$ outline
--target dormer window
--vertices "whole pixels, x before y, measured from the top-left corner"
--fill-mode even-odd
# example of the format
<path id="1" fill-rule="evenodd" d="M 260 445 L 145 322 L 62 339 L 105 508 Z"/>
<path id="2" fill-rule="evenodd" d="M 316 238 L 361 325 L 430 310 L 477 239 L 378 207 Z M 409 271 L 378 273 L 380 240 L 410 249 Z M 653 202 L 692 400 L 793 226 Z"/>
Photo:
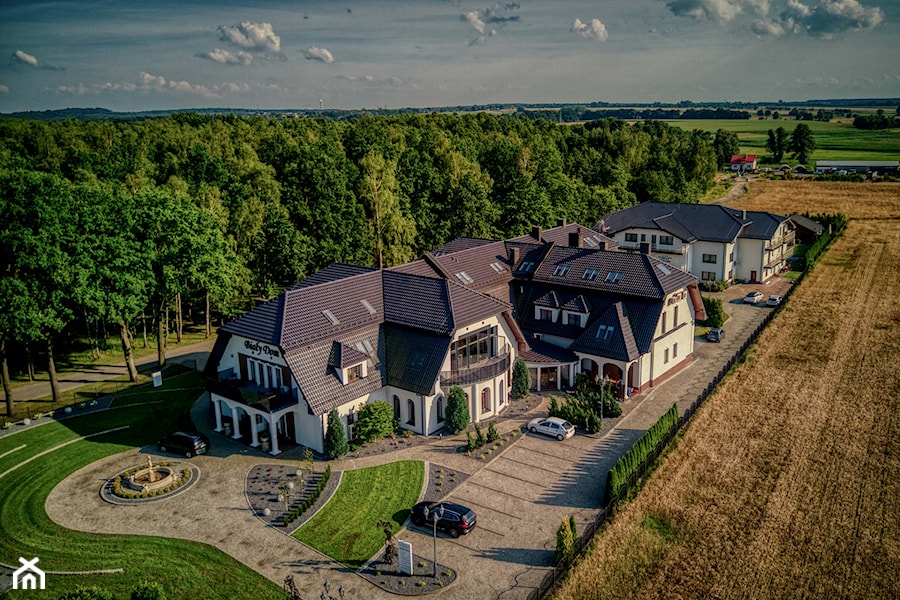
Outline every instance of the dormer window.
<path id="1" fill-rule="evenodd" d="M 567 325 L 582 327 L 582 315 L 577 313 L 566 312 L 566 321 Z"/>
<path id="2" fill-rule="evenodd" d="M 596 336 L 597 340 L 608 341 L 611 339 L 614 332 L 614 326 L 604 325 L 600 325 L 597 332 Z"/>
<path id="3" fill-rule="evenodd" d="M 349 383 L 355 381 L 364 377 L 364 364 L 358 364 L 350 367 L 345 370 L 345 383 Z"/>

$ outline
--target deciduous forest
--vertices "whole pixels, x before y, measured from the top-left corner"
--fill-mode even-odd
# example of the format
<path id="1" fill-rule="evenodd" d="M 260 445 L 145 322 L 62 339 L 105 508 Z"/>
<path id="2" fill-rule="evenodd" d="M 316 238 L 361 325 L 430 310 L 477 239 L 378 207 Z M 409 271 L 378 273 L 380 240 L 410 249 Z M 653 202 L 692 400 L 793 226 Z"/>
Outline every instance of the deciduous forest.
<path id="1" fill-rule="evenodd" d="M 680 130 L 655 120 L 630 124 L 611 118 L 574 126 L 479 113 L 366 117 L 350 121 L 197 115 L 183 112 L 163 119 L 124 122 L 71 120 L 56 122 L 7 119 L 0 126 L 0 346 L 27 343 L 47 354 L 52 377 L 54 343 L 75 337 L 94 339 L 113 327 L 120 334 L 126 359 L 138 323 L 153 322 L 161 339 L 173 313 L 181 324 L 180 313 L 187 306 L 208 319 L 230 316 L 335 261 L 385 267 L 408 261 L 458 236 L 501 238 L 526 233 L 532 225 L 549 226 L 560 217 L 590 225 L 604 214 L 648 199 L 692 203 L 711 186 L 717 165 L 714 137 L 705 132 Z M 3 352 L 4 384 L 8 381 L 7 353 Z"/>

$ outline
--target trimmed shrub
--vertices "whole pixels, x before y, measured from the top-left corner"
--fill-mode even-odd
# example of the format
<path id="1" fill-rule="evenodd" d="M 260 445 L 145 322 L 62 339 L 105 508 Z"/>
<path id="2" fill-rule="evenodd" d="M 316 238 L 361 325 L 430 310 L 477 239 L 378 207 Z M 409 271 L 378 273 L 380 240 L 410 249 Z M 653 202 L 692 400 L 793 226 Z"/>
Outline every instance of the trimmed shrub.
<path id="1" fill-rule="evenodd" d="M 374 401 L 362 405 L 357 413 L 358 417 L 355 428 L 358 442 L 364 444 L 388 436 L 396 430 L 398 425 L 393 413 L 393 407 L 385 401 Z"/>
<path id="2" fill-rule="evenodd" d="M 557 566 L 565 566 L 569 564 L 574 556 L 574 550 L 575 546 L 573 534 L 570 525 L 570 519 L 563 519 L 557 531 L 556 540 L 556 547 L 554 553 L 554 561 Z"/>
<path id="3" fill-rule="evenodd" d="M 486 441 L 483 433 L 478 423 L 474 423 L 475 439 L 475 445 L 477 449 L 485 445 Z"/>
<path id="4" fill-rule="evenodd" d="M 674 405 L 620 458 L 609 472 L 607 479 L 607 502 L 619 496 L 628 484 L 630 478 L 640 470 L 641 466 L 654 451 L 667 434 L 677 425 L 678 419 L 677 405 Z"/>
<path id="5" fill-rule="evenodd" d="M 131 593 L 130 600 L 168 600 L 163 588 L 159 583 L 148 581 L 142 581 L 133 588 Z"/>
<path id="6" fill-rule="evenodd" d="M 493 422 L 490 422 L 488 430 L 486 439 L 487 443 L 493 442 L 499 439 L 499 435 L 497 432 Z"/>
<path id="7" fill-rule="evenodd" d="M 719 292 L 724 291 L 730 287 L 730 282 L 723 280 L 716 281 L 700 281 L 699 287 L 702 291 L 713 292 Z"/>
<path id="8" fill-rule="evenodd" d="M 512 395 L 514 399 L 521 399 L 528 396 L 531 385 L 531 380 L 529 371 L 525 362 L 522 358 L 517 358 L 514 364 L 512 378 Z"/>
<path id="9" fill-rule="evenodd" d="M 696 322 L 700 325 L 719 328 L 724 324 L 726 317 L 723 306 L 722 300 L 717 298 L 712 298 L 704 297 L 702 298 L 707 318 L 704 320 Z"/>
<path id="10" fill-rule="evenodd" d="M 455 434 L 467 428 L 470 419 L 469 410 L 464 391 L 458 386 L 453 386 L 450 390 L 447 399 L 447 405 L 445 411 L 445 426 L 451 434 Z"/>
<path id="11" fill-rule="evenodd" d="M 328 420 L 328 428 L 325 439 L 325 453 L 331 459 L 336 459 L 348 453 L 349 447 L 345 430 L 339 415 L 336 409 L 332 409 L 329 413 Z"/>

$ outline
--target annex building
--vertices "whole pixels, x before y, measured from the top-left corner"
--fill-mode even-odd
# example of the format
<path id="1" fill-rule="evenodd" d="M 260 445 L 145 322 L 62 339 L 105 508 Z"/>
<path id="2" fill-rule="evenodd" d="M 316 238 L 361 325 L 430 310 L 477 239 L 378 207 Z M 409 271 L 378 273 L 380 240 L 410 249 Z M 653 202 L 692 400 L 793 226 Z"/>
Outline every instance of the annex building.
<path id="1" fill-rule="evenodd" d="M 521 357 L 529 367 L 535 390 L 557 390 L 572 387 L 579 372 L 612 382 L 622 400 L 653 385 L 685 366 L 693 351 L 693 327 L 696 316 L 704 317 L 696 277 L 646 252 L 622 252 L 613 238 L 579 225 L 560 223 L 558 227 L 507 240 L 458 238 L 412 262 L 385 270 L 336 263 L 291 287 L 274 298 L 222 327 L 206 369 L 217 430 L 278 455 L 286 445 L 301 444 L 323 452 L 328 413 L 336 408 L 351 439 L 359 405 L 376 400 L 390 403 L 401 427 L 426 436 L 442 430 L 447 393 L 456 385 L 466 394 L 472 421 L 479 422 L 502 413 L 509 405 L 513 362 Z"/>

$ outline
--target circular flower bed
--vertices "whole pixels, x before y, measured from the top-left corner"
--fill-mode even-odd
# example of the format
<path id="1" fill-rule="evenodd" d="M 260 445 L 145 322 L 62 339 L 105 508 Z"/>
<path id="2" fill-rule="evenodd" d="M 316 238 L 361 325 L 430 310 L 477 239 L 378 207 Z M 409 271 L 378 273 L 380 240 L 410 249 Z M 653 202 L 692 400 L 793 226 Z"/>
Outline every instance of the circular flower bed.
<path id="1" fill-rule="evenodd" d="M 101 487 L 100 494 L 103 499 L 113 504 L 134 504 L 168 498 L 184 491 L 199 480 L 199 469 L 192 464 L 163 461 L 154 466 L 164 467 L 171 471 L 173 475 L 171 483 L 160 489 L 144 491 L 139 491 L 129 488 L 126 483 L 129 477 L 147 467 L 134 467 L 121 472 L 109 480 Z"/>

